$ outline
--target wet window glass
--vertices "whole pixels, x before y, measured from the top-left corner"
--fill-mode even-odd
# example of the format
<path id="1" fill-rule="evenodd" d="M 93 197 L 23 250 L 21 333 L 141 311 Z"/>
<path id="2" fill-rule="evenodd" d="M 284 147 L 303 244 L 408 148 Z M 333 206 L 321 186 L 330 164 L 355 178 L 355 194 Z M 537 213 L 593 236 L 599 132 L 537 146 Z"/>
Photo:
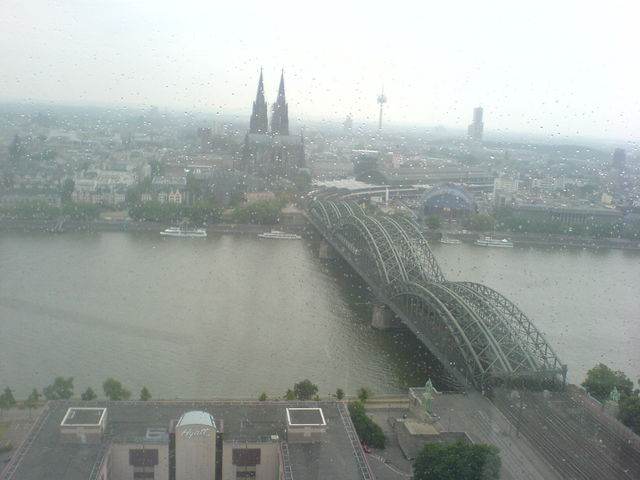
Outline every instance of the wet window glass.
<path id="1" fill-rule="evenodd" d="M 640 478 L 640 302 L 636 291 L 640 270 L 640 169 L 635 6 L 631 3 L 537 2 L 527 5 L 504 1 L 394 4 L 255 2 L 222 5 L 215 2 L 22 2 L 6 0 L 0 24 L 3 63 L 0 76 L 0 479 L 236 478 L 439 478 L 466 469 L 472 478 Z"/>

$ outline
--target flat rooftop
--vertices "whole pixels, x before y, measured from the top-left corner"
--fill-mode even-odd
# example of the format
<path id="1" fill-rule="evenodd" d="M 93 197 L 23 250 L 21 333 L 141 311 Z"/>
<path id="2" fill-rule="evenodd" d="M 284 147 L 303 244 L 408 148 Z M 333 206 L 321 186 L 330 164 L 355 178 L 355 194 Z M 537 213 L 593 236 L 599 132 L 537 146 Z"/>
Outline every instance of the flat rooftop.
<path id="1" fill-rule="evenodd" d="M 107 409 L 107 425 L 102 444 L 70 444 L 60 442 L 60 426 L 69 409 L 69 401 L 49 402 L 42 415 L 36 420 L 33 430 L 25 440 L 24 447 L 16 451 L 2 480 L 32 480 L 36 479 L 61 480 L 89 480 L 93 466 L 99 463 L 105 453 L 105 444 L 143 442 L 147 445 L 168 443 L 167 434 L 149 435 L 149 431 L 165 433 L 170 421 L 179 419 L 184 413 L 196 410 L 208 413 L 213 417 L 224 421 L 225 443 L 252 441 L 273 442 L 272 435 L 278 435 L 280 439 L 286 439 L 287 419 L 287 408 L 321 410 L 325 421 L 329 426 L 322 442 L 315 444 L 289 444 L 289 460 L 294 478 L 313 478 L 317 480 L 354 480 L 364 478 L 355 455 L 363 456 L 360 449 L 355 450 L 349 438 L 345 422 L 349 414 L 338 410 L 345 407 L 337 402 L 100 402 L 92 403 L 92 409 Z M 303 412 L 301 419 L 308 419 L 307 414 Z"/>

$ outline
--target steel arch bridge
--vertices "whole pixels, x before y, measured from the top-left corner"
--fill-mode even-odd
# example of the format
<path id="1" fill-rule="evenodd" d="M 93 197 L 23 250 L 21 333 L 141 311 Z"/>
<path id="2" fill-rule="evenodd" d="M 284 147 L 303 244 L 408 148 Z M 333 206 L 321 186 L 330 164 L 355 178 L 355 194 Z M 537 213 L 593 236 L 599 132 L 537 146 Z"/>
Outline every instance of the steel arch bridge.
<path id="1" fill-rule="evenodd" d="M 314 201 L 307 210 L 308 218 L 324 237 L 365 280 L 381 302 L 388 306 L 404 322 L 459 381 L 469 380 L 480 390 L 493 382 L 521 379 L 537 381 L 549 386 L 556 386 L 566 381 L 566 369 L 544 337 L 517 306 L 498 292 L 484 285 L 470 282 L 452 282 L 446 280 L 427 242 L 415 224 L 404 216 L 368 215 L 354 202 Z"/>

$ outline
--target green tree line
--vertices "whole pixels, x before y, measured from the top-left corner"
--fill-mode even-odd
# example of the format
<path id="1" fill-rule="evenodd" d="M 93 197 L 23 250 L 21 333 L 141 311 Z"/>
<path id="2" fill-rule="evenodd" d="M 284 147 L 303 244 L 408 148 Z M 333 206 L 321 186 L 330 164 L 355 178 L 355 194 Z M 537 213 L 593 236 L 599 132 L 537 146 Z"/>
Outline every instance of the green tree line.
<path id="1" fill-rule="evenodd" d="M 602 403 L 605 403 L 611 396 L 615 388 L 620 396 L 618 403 L 618 419 L 636 433 L 640 435 L 640 390 L 633 390 L 633 382 L 621 371 L 614 371 L 604 364 L 600 363 L 588 371 L 586 378 L 582 384 L 587 392 Z"/>
<path id="2" fill-rule="evenodd" d="M 42 201 L 34 201 L 32 202 L 21 202 L 11 205 L 0 207 L 0 216 L 15 219 L 54 219 L 62 216 L 66 216 L 73 220 L 91 220 L 97 218 L 103 208 L 94 204 L 82 202 L 66 202 L 60 207 L 56 207 Z"/>
<path id="3" fill-rule="evenodd" d="M 362 443 L 375 448 L 385 448 L 386 438 L 382 428 L 370 417 L 366 414 L 366 410 L 364 404 L 358 401 L 348 403 L 348 408 L 352 422 Z"/>

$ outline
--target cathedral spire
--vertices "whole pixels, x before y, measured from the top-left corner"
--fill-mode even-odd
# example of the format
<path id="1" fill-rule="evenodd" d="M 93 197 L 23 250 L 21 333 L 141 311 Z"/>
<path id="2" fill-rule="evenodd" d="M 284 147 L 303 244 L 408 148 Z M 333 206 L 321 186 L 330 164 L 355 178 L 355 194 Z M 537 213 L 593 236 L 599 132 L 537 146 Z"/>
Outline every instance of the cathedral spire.
<path id="1" fill-rule="evenodd" d="M 277 99 L 272 108 L 272 113 L 271 128 L 272 134 L 279 135 L 289 135 L 288 105 L 286 101 L 284 81 L 284 72 L 282 69 Z"/>
<path id="2" fill-rule="evenodd" d="M 252 117 L 251 115 L 249 133 L 264 134 L 268 133 L 268 123 L 267 106 L 264 95 L 263 75 L 261 67 L 258 87 L 256 97 L 256 99 L 253 104 Z"/>

